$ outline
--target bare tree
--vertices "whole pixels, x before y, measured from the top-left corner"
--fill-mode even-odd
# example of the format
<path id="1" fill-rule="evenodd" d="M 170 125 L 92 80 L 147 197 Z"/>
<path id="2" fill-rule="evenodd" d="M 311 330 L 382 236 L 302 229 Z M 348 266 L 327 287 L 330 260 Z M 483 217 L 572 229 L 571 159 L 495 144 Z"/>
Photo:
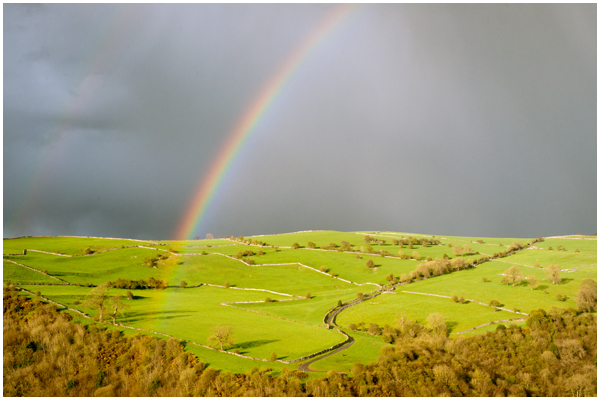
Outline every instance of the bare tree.
<path id="1" fill-rule="evenodd" d="M 587 278 L 582 281 L 580 288 L 577 293 L 576 296 L 577 303 L 579 310 L 587 312 L 596 311 L 597 309 L 597 283 L 593 279 Z"/>
<path id="2" fill-rule="evenodd" d="M 515 284 L 520 284 L 522 280 L 520 268 L 518 266 L 514 265 L 507 269 L 504 273 L 504 278 L 502 279 L 502 283 L 511 284 L 514 288 Z"/>
<path id="3" fill-rule="evenodd" d="M 427 322 L 429 323 L 430 327 L 435 333 L 442 334 L 446 334 L 447 328 L 445 318 L 442 314 L 436 313 L 432 313 L 434 314 L 430 314 L 427 318 Z"/>
<path id="4" fill-rule="evenodd" d="M 123 316 L 125 315 L 124 312 L 125 309 L 129 309 L 131 307 L 127 304 L 123 304 L 123 297 L 119 295 L 118 295 L 111 297 L 109 306 L 113 311 L 112 317 L 113 321 L 113 324 L 116 324 L 116 321 L 117 313 L 120 313 L 122 317 Z"/>
<path id="5" fill-rule="evenodd" d="M 98 318 L 101 323 L 103 320 L 104 312 L 107 307 L 108 295 L 109 289 L 107 285 L 100 285 L 95 288 L 91 290 L 89 294 L 86 297 L 84 304 L 88 307 L 99 311 L 99 315 Z"/>
<path id="6" fill-rule="evenodd" d="M 532 275 L 533 276 L 528 277 L 528 283 L 531 289 L 532 290 L 536 289 L 539 284 L 539 281 L 537 277 Z"/>
<path id="7" fill-rule="evenodd" d="M 561 283 L 560 272 L 561 270 L 559 265 L 557 264 L 551 264 L 545 269 L 549 276 L 549 280 L 553 283 L 551 284 L 559 284 Z"/>
<path id="8" fill-rule="evenodd" d="M 209 240 L 213 240 L 214 238 L 213 234 L 211 233 L 207 233 L 206 235 L 206 239 Z"/>
<path id="9" fill-rule="evenodd" d="M 213 330 L 213 334 L 208 339 L 209 344 L 216 346 L 220 346 L 221 350 L 224 350 L 224 347 L 229 347 L 234 345 L 233 328 L 232 326 L 216 326 Z"/>

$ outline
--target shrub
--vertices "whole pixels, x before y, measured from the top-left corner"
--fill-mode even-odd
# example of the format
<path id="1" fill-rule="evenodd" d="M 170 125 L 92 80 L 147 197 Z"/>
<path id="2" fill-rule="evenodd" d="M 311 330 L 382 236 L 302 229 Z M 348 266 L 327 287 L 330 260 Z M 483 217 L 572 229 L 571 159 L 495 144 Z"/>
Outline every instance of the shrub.
<path id="1" fill-rule="evenodd" d="M 494 307 L 496 309 L 501 306 L 501 303 L 497 300 L 491 300 L 489 304 L 489 306 Z"/>
<path id="2" fill-rule="evenodd" d="M 568 296 L 564 296 L 560 294 L 557 294 L 556 297 L 558 301 L 563 301 L 563 302 L 569 299 L 569 297 Z"/>
<path id="3" fill-rule="evenodd" d="M 294 243 L 293 243 L 291 247 L 294 249 L 298 249 L 300 247 L 298 243 L 296 242 Z"/>

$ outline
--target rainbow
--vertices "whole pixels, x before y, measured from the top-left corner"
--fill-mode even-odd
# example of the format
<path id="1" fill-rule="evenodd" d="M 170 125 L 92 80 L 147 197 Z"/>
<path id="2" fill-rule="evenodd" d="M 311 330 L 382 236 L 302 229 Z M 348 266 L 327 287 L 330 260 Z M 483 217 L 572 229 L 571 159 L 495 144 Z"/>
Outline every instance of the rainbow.
<path id="1" fill-rule="evenodd" d="M 318 45 L 343 21 L 348 17 L 357 6 L 353 4 L 340 4 L 333 11 L 291 55 L 283 65 L 262 89 L 233 128 L 226 143 L 220 151 L 210 168 L 208 174 L 203 178 L 175 232 L 174 236 L 178 240 L 191 239 L 202 223 L 206 215 L 207 210 L 234 161 L 261 120 L 268 112 L 271 106 L 305 60 Z"/>

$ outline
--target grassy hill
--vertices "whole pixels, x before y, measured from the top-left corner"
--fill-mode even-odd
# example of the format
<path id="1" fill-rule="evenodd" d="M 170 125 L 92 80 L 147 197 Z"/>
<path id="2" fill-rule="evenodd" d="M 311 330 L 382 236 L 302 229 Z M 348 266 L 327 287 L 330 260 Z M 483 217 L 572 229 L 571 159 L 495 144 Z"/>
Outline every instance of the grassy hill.
<path id="1" fill-rule="evenodd" d="M 4 240 L 3 279 L 67 308 L 79 323 L 88 324 L 100 313 L 84 301 L 94 287 L 110 282 L 153 281 L 166 282 L 165 288 L 109 288 L 109 296 L 121 295 L 127 308 L 123 315 L 117 315 L 116 326 L 109 317 L 102 323 L 127 335 L 141 333 L 179 339 L 188 350 L 213 367 L 234 372 L 245 372 L 255 366 L 278 369 L 299 367 L 306 357 L 346 341 L 349 334 L 355 340 L 350 347 L 312 365 L 317 370 L 349 371 L 355 362 L 367 363 L 374 360 L 389 340 L 385 333 L 386 325 L 394 327 L 409 319 L 428 326 L 431 314 L 441 314 L 450 337 L 468 336 L 495 329 L 500 322 L 509 320 L 521 326 L 531 309 L 558 307 L 577 307 L 576 294 L 582 281 L 587 278 L 596 279 L 597 265 L 596 237 L 572 236 L 552 238 L 503 238 L 457 237 L 391 232 L 355 232 L 312 231 L 276 235 L 180 241 L 146 241 L 76 237 L 28 237 Z M 225 351 L 209 346 L 209 339 L 217 326 L 232 326 L 233 342 Z M 552 264 L 559 264 L 560 282 L 551 282 L 547 267 Z M 519 267 L 514 286 L 505 282 L 507 271 L 512 266 Z M 326 316 L 341 303 L 343 308 L 332 321 L 326 321 Z"/>

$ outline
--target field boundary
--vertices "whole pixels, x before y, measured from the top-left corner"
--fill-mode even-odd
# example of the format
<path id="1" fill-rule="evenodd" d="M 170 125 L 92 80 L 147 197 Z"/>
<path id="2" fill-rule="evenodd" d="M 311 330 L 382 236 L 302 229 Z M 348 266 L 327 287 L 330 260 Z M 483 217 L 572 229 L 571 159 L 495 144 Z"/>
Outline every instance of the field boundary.
<path id="1" fill-rule="evenodd" d="M 492 307 L 501 310 L 518 314 L 529 316 L 529 314 L 520 311 L 516 311 L 508 309 L 501 307 L 494 307 L 479 301 L 471 299 L 464 299 L 468 301 L 469 302 L 471 302 L 475 303 L 488 307 Z M 403 290 L 401 293 L 405 293 L 421 295 L 432 296 L 436 297 L 452 299 L 452 297 L 450 296 L 436 294 L 417 292 Z"/>

